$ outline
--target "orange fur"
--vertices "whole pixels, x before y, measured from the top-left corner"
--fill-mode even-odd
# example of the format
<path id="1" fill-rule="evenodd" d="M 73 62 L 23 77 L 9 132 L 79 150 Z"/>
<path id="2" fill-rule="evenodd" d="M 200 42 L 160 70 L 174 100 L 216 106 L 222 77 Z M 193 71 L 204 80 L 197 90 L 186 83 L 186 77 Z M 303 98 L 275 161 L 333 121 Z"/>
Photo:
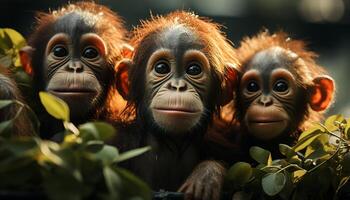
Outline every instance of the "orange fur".
<path id="1" fill-rule="evenodd" d="M 227 69 L 227 64 L 230 63 L 235 66 L 239 66 L 234 49 L 230 41 L 226 38 L 224 33 L 220 29 L 222 28 L 221 25 L 215 23 L 208 19 L 209 18 L 200 17 L 191 12 L 180 11 L 176 11 L 164 16 L 152 16 L 150 20 L 141 21 L 141 25 L 135 28 L 133 32 L 133 36 L 130 41 L 131 45 L 135 48 L 136 51 L 141 48 L 148 48 L 144 46 L 140 46 L 141 42 L 151 35 L 162 31 L 173 26 L 182 25 L 194 32 L 205 45 L 204 52 L 205 51 L 214 73 L 218 75 L 223 84 L 221 86 L 222 90 L 224 86 L 224 80 L 228 78 L 225 73 Z M 125 114 L 128 118 L 135 113 L 135 102 L 129 102 Z M 144 58 L 145 56 L 142 55 L 138 57 Z M 220 93 L 223 91 L 219 90 L 217 91 Z M 139 76 L 142 74 L 136 74 Z M 129 76 L 136 75 L 133 74 Z"/>
<path id="2" fill-rule="evenodd" d="M 107 46 L 107 60 L 110 64 L 115 65 L 123 58 L 123 46 L 126 42 L 126 34 L 127 32 L 123 24 L 123 20 L 107 7 L 90 2 L 78 2 L 73 4 L 69 4 L 57 10 L 51 11 L 48 13 L 39 12 L 37 15 L 37 24 L 34 31 L 29 39 L 29 44 L 38 44 L 41 39 L 40 36 L 52 24 L 59 18 L 72 12 L 78 12 L 89 20 L 98 30 L 97 34 L 104 40 Z M 115 85 L 113 85 L 108 93 L 106 104 L 104 110 L 97 111 L 96 117 L 102 115 L 107 115 L 107 118 L 114 120 L 119 120 L 119 113 L 124 109 L 126 102 L 117 92 Z"/>
<path id="3" fill-rule="evenodd" d="M 297 84 L 302 87 L 306 88 L 313 85 L 313 79 L 321 75 L 326 75 L 327 73 L 325 69 L 317 64 L 315 60 L 317 58 L 317 54 L 307 49 L 305 42 L 298 40 L 294 40 L 288 37 L 286 33 L 282 32 L 278 32 L 274 34 L 270 34 L 268 31 L 264 31 L 251 38 L 248 37 L 244 38 L 237 52 L 238 56 L 243 68 L 248 64 L 255 54 L 263 50 L 273 47 L 280 47 L 286 50 L 286 54 L 292 53 L 296 54 L 298 58 L 295 62 L 294 69 L 297 73 L 296 76 Z M 313 111 L 309 106 L 307 114 L 301 122 L 299 126 L 300 130 L 304 130 L 311 126 L 313 122 L 319 122 L 323 118 L 323 114 L 319 112 Z"/>

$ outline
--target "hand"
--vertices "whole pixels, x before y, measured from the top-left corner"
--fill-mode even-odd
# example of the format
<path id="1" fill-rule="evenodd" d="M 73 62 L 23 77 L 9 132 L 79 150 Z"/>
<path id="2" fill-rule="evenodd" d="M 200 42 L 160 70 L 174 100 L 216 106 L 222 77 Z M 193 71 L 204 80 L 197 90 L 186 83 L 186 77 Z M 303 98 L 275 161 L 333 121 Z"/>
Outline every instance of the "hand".
<path id="1" fill-rule="evenodd" d="M 178 191 L 184 193 L 185 196 L 185 200 L 220 200 L 221 191 L 225 174 L 226 174 L 226 170 L 223 165 L 216 161 L 208 160 L 209 161 L 204 161 L 199 164 L 181 187 Z"/>

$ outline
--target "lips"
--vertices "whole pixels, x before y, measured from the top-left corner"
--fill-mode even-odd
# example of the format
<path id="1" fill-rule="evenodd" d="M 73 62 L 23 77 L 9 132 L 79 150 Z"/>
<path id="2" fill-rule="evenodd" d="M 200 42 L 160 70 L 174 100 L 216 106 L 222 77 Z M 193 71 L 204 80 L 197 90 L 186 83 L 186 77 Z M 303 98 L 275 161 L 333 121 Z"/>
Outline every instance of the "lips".
<path id="1" fill-rule="evenodd" d="M 56 89 L 51 89 L 50 91 L 54 92 L 55 93 L 96 93 L 96 91 L 89 88 L 60 88 Z"/>
<path id="2" fill-rule="evenodd" d="M 277 123 L 285 121 L 282 119 L 253 119 L 248 122 L 253 123 L 262 123 L 260 124 L 269 123 Z"/>
<path id="3" fill-rule="evenodd" d="M 174 107 L 172 108 L 153 108 L 156 110 L 161 112 L 174 113 L 198 113 L 199 111 L 187 108 L 178 107 Z"/>

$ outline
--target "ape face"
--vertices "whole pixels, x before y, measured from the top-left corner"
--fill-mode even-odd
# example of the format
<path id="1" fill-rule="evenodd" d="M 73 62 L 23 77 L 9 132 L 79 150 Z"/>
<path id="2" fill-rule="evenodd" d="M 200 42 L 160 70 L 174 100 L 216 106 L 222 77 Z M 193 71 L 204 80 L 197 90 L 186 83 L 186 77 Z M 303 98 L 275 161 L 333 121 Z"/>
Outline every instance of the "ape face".
<path id="1" fill-rule="evenodd" d="M 53 25 L 55 33 L 49 38 L 44 53 L 44 58 L 42 62 L 43 70 L 41 79 L 45 81 L 45 90 L 64 100 L 68 104 L 71 111 L 71 119 L 74 121 L 83 121 L 88 118 L 94 113 L 99 106 L 103 105 L 109 87 L 113 78 L 113 67 L 106 61 L 107 47 L 104 41 L 95 30 L 82 15 L 73 12 L 58 19 Z"/>
<path id="2" fill-rule="evenodd" d="M 209 93 L 211 84 L 210 71 L 210 66 L 209 61 L 204 51 L 202 43 L 192 31 L 180 25 L 162 31 L 151 46 L 155 47 L 149 53 L 145 75 L 146 86 L 145 93 L 145 100 L 150 114 L 157 126 L 168 132 L 178 134 L 187 132 L 195 127 L 200 123 L 201 118 L 205 116 Z"/>
<path id="3" fill-rule="evenodd" d="M 296 128 L 307 108 L 307 100 L 305 90 L 297 85 L 297 77 L 293 65 L 297 58 L 296 54 L 288 53 L 283 48 L 275 47 L 260 52 L 255 55 L 249 63 L 241 79 L 240 88 L 240 101 L 242 104 L 244 125 L 250 134 L 259 139 L 268 140 L 275 138 L 280 135 Z"/>

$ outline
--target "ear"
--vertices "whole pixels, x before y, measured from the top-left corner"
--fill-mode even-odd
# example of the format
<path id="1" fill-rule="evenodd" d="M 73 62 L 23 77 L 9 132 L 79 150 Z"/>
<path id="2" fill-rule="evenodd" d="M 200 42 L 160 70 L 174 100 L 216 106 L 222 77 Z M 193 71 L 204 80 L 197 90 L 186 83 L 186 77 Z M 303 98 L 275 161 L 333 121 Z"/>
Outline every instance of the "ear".
<path id="1" fill-rule="evenodd" d="M 122 45 L 122 51 L 121 53 L 124 59 L 125 58 L 131 59 L 133 55 L 134 51 L 134 48 L 130 45 L 126 43 Z"/>
<path id="2" fill-rule="evenodd" d="M 226 65 L 224 75 L 224 80 L 222 84 L 222 96 L 220 100 L 220 105 L 223 106 L 230 102 L 234 97 L 234 91 L 237 86 L 238 81 L 238 77 L 239 71 L 236 65 L 229 63 L 227 64 Z"/>
<path id="3" fill-rule="evenodd" d="M 313 110 L 318 111 L 322 111 L 328 108 L 328 107 L 331 103 L 334 95 L 335 88 L 334 81 L 331 77 L 327 76 L 318 76 L 320 77 L 316 77 L 313 81 L 314 85 L 311 87 L 310 96 L 310 105 Z"/>
<path id="4" fill-rule="evenodd" d="M 24 70 L 28 75 L 32 76 L 33 74 L 32 60 L 32 56 L 34 52 L 34 48 L 33 48 L 30 46 L 26 46 L 19 50 L 20 60 Z"/>
<path id="5" fill-rule="evenodd" d="M 129 89 L 130 85 L 129 84 L 129 80 L 128 73 L 129 69 L 133 64 L 132 60 L 128 59 L 123 59 L 125 60 L 120 61 L 117 67 L 116 68 L 117 72 L 116 73 L 116 86 L 119 93 L 125 100 L 128 100 L 129 98 Z"/>

